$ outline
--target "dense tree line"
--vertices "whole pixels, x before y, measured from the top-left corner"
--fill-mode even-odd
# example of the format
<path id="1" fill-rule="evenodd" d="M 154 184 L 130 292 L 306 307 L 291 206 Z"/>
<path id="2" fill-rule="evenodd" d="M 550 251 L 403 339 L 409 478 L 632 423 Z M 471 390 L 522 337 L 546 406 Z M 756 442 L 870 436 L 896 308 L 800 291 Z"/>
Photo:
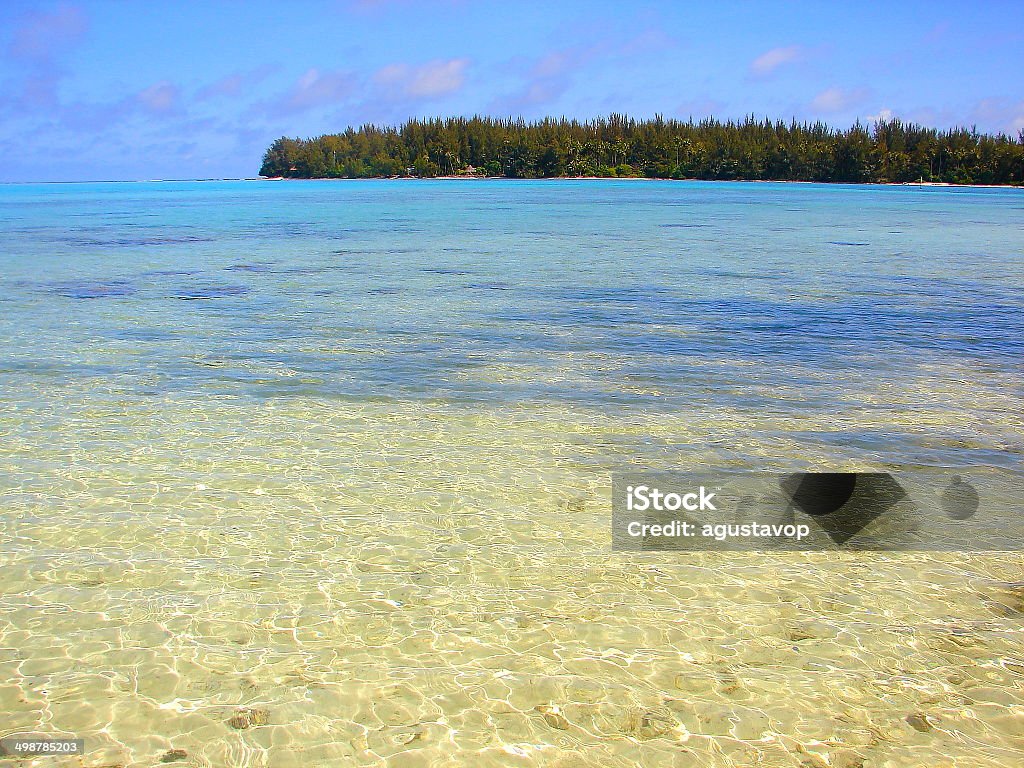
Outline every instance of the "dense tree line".
<path id="1" fill-rule="evenodd" d="M 837 182 L 913 182 L 918 180 L 967 184 L 1021 184 L 1024 180 L 1024 132 L 1015 138 L 1003 134 L 991 135 L 961 128 L 941 131 L 893 119 L 839 130 L 822 123 L 774 122 L 749 118 L 741 122 L 706 119 L 699 122 L 662 119 L 636 120 L 618 114 L 586 122 L 549 118 L 536 122 L 485 117 L 411 120 L 397 128 L 371 125 L 310 139 L 278 138 L 265 153 L 260 176 L 303 178 L 353 178 L 471 174 L 515 178 L 540 178 L 570 176 L 785 180 Z"/>

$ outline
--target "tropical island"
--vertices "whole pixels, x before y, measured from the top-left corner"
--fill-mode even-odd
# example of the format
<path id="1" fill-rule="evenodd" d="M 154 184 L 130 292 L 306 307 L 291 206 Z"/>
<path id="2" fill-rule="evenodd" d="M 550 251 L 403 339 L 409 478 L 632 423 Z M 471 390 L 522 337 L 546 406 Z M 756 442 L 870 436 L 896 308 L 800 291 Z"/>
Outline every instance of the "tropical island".
<path id="1" fill-rule="evenodd" d="M 283 137 L 274 141 L 264 156 L 260 176 L 282 178 L 501 177 L 522 179 L 568 177 L 801 181 L 863 183 L 929 183 L 1008 185 L 1024 185 L 1024 130 L 1016 137 L 961 128 L 940 130 L 892 119 L 838 130 L 822 122 L 806 123 L 760 120 L 750 117 L 742 121 L 652 119 L 641 120 L 615 114 L 587 121 L 548 118 L 533 122 L 485 117 L 410 120 L 399 126 L 367 125 L 309 139 Z"/>

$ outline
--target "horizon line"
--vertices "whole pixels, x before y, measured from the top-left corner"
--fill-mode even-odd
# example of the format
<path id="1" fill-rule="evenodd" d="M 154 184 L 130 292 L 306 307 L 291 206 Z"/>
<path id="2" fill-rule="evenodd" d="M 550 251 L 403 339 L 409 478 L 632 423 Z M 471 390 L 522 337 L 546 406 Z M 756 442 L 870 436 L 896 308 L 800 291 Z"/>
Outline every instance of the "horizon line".
<path id="1" fill-rule="evenodd" d="M 494 181 L 527 182 L 589 181 L 650 182 L 731 184 L 792 184 L 838 186 L 873 186 L 1007 189 L 1022 190 L 1024 186 L 1015 184 L 988 184 L 923 181 L 888 182 L 819 181 L 794 179 L 720 179 L 641 177 L 567 176 L 524 178 L 500 176 L 466 176 L 449 175 L 431 177 L 403 176 L 354 178 L 350 177 L 271 177 L 265 176 L 150 179 L 113 179 L 0 181 L 0 186 L 29 185 L 114 184 L 165 183 L 204 183 L 238 181 L 332 182 L 405 181 L 429 182 L 438 181 Z"/>

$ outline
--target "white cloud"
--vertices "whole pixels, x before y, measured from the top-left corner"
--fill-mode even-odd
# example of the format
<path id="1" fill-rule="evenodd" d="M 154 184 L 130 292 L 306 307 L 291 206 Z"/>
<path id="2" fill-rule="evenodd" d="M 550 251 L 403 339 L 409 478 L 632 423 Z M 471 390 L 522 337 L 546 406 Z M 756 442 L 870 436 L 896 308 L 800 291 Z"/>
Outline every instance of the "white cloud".
<path id="1" fill-rule="evenodd" d="M 773 74 L 781 67 L 787 64 L 796 63 L 804 59 L 805 51 L 803 47 L 798 45 L 771 48 L 753 60 L 750 65 L 750 73 L 757 77 L 767 77 Z"/>
<path id="2" fill-rule="evenodd" d="M 969 115 L 970 122 L 980 124 L 981 129 L 1002 131 L 1014 136 L 1020 131 L 1024 129 L 1024 101 L 1013 102 L 1002 98 L 984 98 L 975 104 Z"/>
<path id="3" fill-rule="evenodd" d="M 822 91 L 815 96 L 810 105 L 811 109 L 817 112 L 832 113 L 843 111 L 855 106 L 866 98 L 867 94 L 865 89 L 846 90 L 836 87 L 832 87 Z"/>
<path id="4" fill-rule="evenodd" d="M 14 56 L 38 59 L 46 59 L 79 41 L 86 31 L 88 24 L 87 18 L 81 8 L 62 2 L 52 13 L 40 12 L 28 12 L 13 31 L 9 50 Z"/>
<path id="5" fill-rule="evenodd" d="M 579 65 L 577 51 L 570 49 L 564 50 L 554 51 L 544 56 L 535 63 L 531 71 L 531 76 L 538 78 L 552 77 L 559 76 Z"/>
<path id="6" fill-rule="evenodd" d="M 158 113 L 167 113 L 175 110 L 178 105 L 179 93 L 178 88 L 172 83 L 168 81 L 162 81 L 151 86 L 138 93 L 136 98 L 140 106 L 151 112 Z"/>
<path id="7" fill-rule="evenodd" d="M 302 75 L 285 98 L 284 105 L 287 110 L 295 112 L 307 110 L 314 107 L 335 103 L 349 95 L 353 89 L 353 79 L 349 73 L 338 71 L 321 71 L 316 68 L 311 68 Z"/>
<path id="8" fill-rule="evenodd" d="M 465 80 L 465 71 L 469 63 L 468 59 L 458 58 L 447 60 L 435 60 L 416 67 L 405 64 L 393 64 L 380 69 L 374 76 L 374 81 L 378 84 L 398 90 L 403 96 L 422 99 L 435 98 L 455 92 L 463 87 Z"/>
<path id="9" fill-rule="evenodd" d="M 613 55 L 613 50 L 602 41 L 589 46 L 574 46 L 551 51 L 533 61 L 518 59 L 510 62 L 510 72 L 522 79 L 522 84 L 515 92 L 494 100 L 489 107 L 490 111 L 502 114 L 512 114 L 538 105 L 551 103 L 567 91 L 578 76 L 590 62 L 601 55 Z"/>
<path id="10" fill-rule="evenodd" d="M 275 70 L 273 66 L 264 65 L 255 69 L 227 75 L 199 89 L 194 97 L 199 101 L 214 99 L 231 98 L 249 93 L 268 76 Z"/>
<path id="11" fill-rule="evenodd" d="M 880 121 L 883 122 L 887 122 L 893 119 L 894 113 L 891 109 L 885 108 L 881 108 L 877 114 L 865 116 L 865 120 L 872 123 Z"/>

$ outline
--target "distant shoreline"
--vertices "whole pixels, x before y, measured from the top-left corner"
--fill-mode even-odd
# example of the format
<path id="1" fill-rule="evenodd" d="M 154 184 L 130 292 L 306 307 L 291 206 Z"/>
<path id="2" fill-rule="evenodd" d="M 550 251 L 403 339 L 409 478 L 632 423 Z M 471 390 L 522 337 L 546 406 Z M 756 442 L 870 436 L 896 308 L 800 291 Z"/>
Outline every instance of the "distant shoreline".
<path id="1" fill-rule="evenodd" d="M 561 176 L 530 178 L 515 178 L 499 176 L 451 175 L 440 175 L 431 177 L 403 176 L 384 176 L 359 178 L 319 177 L 285 177 L 279 176 L 236 179 L 240 181 L 284 181 L 293 182 L 326 181 L 338 182 L 345 181 L 355 182 L 376 181 L 493 181 L 499 180 L 516 182 L 531 181 L 626 181 L 631 182 L 714 183 L 792 184 L 811 185 L 847 186 L 945 187 L 954 188 L 1005 189 L 1024 189 L 1024 185 L 1012 184 L 960 184 L 948 182 L 874 182 L 818 181 L 787 179 L 711 179 L 689 178 L 681 179 L 642 177 L 576 176 Z"/>
<path id="2" fill-rule="evenodd" d="M 35 185 L 185 183 L 250 182 L 276 182 L 280 181 L 297 182 L 323 181 L 340 182 L 395 181 L 511 181 L 516 182 L 537 181 L 546 182 L 569 181 L 613 181 L 690 183 L 694 182 L 724 184 L 740 183 L 763 184 L 789 184 L 843 186 L 945 187 L 954 188 L 1005 189 L 1024 190 L 1024 184 L 959 184 L 946 182 L 876 182 L 819 181 L 773 179 L 710 179 L 688 178 L 684 179 L 637 177 L 570 176 L 545 177 L 524 179 L 499 176 L 446 175 L 433 177 L 401 176 L 352 178 L 324 177 L 301 178 L 297 177 L 236 177 L 189 179 L 111 179 L 44 181 L 0 181 L 0 186 Z"/>
<path id="3" fill-rule="evenodd" d="M 587 120 L 547 117 L 530 121 L 482 116 L 410 119 L 400 125 L 368 124 L 308 139 L 283 137 L 274 140 L 265 152 L 258 174 L 266 177 L 339 178 L 443 177 L 584 178 L 629 178 L 784 181 L 794 180 L 839 183 L 915 184 L 927 181 L 955 186 L 1024 186 L 1024 137 L 982 133 L 962 127 L 941 130 L 893 118 L 839 129 L 824 124 L 754 118 L 724 121 L 709 117 L 697 122 L 655 117 L 639 119 L 615 113 Z"/>

